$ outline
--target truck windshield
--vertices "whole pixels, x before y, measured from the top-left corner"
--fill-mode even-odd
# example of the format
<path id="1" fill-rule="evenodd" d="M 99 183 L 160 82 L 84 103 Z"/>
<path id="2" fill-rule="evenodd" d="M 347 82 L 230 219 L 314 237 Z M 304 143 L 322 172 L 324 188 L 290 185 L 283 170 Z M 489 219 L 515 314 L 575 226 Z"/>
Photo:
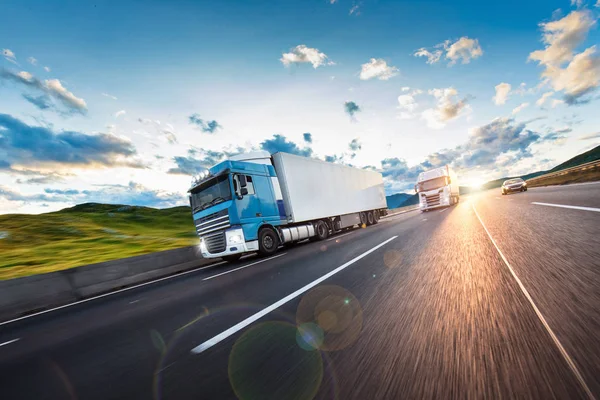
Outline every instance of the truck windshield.
<path id="1" fill-rule="evenodd" d="M 229 175 L 226 174 L 210 180 L 193 190 L 190 197 L 192 212 L 196 212 L 217 204 L 231 199 L 231 193 L 229 181 Z"/>
<path id="2" fill-rule="evenodd" d="M 436 189 L 446 185 L 446 176 L 441 176 L 443 177 L 439 177 L 418 183 L 418 192 L 428 191 Z"/>

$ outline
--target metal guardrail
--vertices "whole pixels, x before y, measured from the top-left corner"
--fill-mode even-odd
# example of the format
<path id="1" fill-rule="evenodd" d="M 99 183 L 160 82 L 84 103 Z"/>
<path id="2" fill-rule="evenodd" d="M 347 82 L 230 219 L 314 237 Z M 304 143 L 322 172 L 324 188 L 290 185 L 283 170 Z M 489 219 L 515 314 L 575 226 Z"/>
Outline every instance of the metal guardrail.
<path id="1" fill-rule="evenodd" d="M 600 160 L 590 162 L 586 163 L 573 167 L 554 172 L 546 174 L 533 178 L 525 180 L 529 183 L 532 183 L 553 177 L 558 176 L 565 175 L 574 172 L 586 170 L 588 169 L 600 167 Z"/>

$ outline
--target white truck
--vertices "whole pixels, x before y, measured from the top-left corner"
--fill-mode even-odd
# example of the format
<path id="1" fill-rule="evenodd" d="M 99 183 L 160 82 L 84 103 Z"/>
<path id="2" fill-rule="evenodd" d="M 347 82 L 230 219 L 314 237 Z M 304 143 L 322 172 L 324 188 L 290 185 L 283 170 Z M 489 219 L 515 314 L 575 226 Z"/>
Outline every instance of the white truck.
<path id="1" fill-rule="evenodd" d="M 418 193 L 420 210 L 424 212 L 434 208 L 450 206 L 457 204 L 460 199 L 458 180 L 454 171 L 447 165 L 446 166 L 422 172 L 418 175 L 417 182 L 415 186 L 415 192 Z"/>
<path id="2" fill-rule="evenodd" d="M 201 254 L 206 258 L 221 257 L 228 261 L 235 261 L 244 253 L 256 251 L 265 255 L 274 253 L 281 244 L 292 244 L 304 239 L 324 240 L 331 233 L 356 225 L 367 225 L 376 224 L 381 216 L 386 214 L 387 208 L 382 175 L 378 172 L 341 165 L 281 152 L 271 155 L 267 152 L 262 151 L 234 156 L 216 165 L 194 178 L 189 192 L 194 222 L 200 241 Z"/>

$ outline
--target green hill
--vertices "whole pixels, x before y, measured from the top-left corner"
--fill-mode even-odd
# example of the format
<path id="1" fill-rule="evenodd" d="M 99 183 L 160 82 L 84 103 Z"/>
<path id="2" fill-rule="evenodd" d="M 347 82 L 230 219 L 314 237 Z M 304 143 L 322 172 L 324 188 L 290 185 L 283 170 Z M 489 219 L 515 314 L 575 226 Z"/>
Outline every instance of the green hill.
<path id="1" fill-rule="evenodd" d="M 146 207 L 85 203 L 56 212 L 37 215 L 14 214 L 0 215 L 0 280 L 69 268 L 76 266 L 198 244 L 189 207 L 177 207 L 166 209 L 157 209 Z"/>
<path id="2" fill-rule="evenodd" d="M 600 145 L 588 151 L 578 155 L 560 164 L 549 171 L 550 172 L 554 172 L 565 169 L 573 167 L 590 162 L 595 161 L 600 159 Z"/>

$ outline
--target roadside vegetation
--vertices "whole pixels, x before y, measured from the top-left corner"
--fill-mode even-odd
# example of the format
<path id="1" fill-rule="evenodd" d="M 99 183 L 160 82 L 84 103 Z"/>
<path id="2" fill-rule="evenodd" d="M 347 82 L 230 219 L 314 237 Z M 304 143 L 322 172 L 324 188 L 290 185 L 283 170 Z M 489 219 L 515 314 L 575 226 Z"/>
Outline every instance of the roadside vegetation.
<path id="1" fill-rule="evenodd" d="M 82 265 L 94 263 L 198 244 L 189 207 L 176 207 L 162 210 L 144 207 L 98 204 L 82 204 L 61 211 L 37 215 L 14 214 L 0 215 L 0 279 L 7 279 L 60 270 Z"/>

